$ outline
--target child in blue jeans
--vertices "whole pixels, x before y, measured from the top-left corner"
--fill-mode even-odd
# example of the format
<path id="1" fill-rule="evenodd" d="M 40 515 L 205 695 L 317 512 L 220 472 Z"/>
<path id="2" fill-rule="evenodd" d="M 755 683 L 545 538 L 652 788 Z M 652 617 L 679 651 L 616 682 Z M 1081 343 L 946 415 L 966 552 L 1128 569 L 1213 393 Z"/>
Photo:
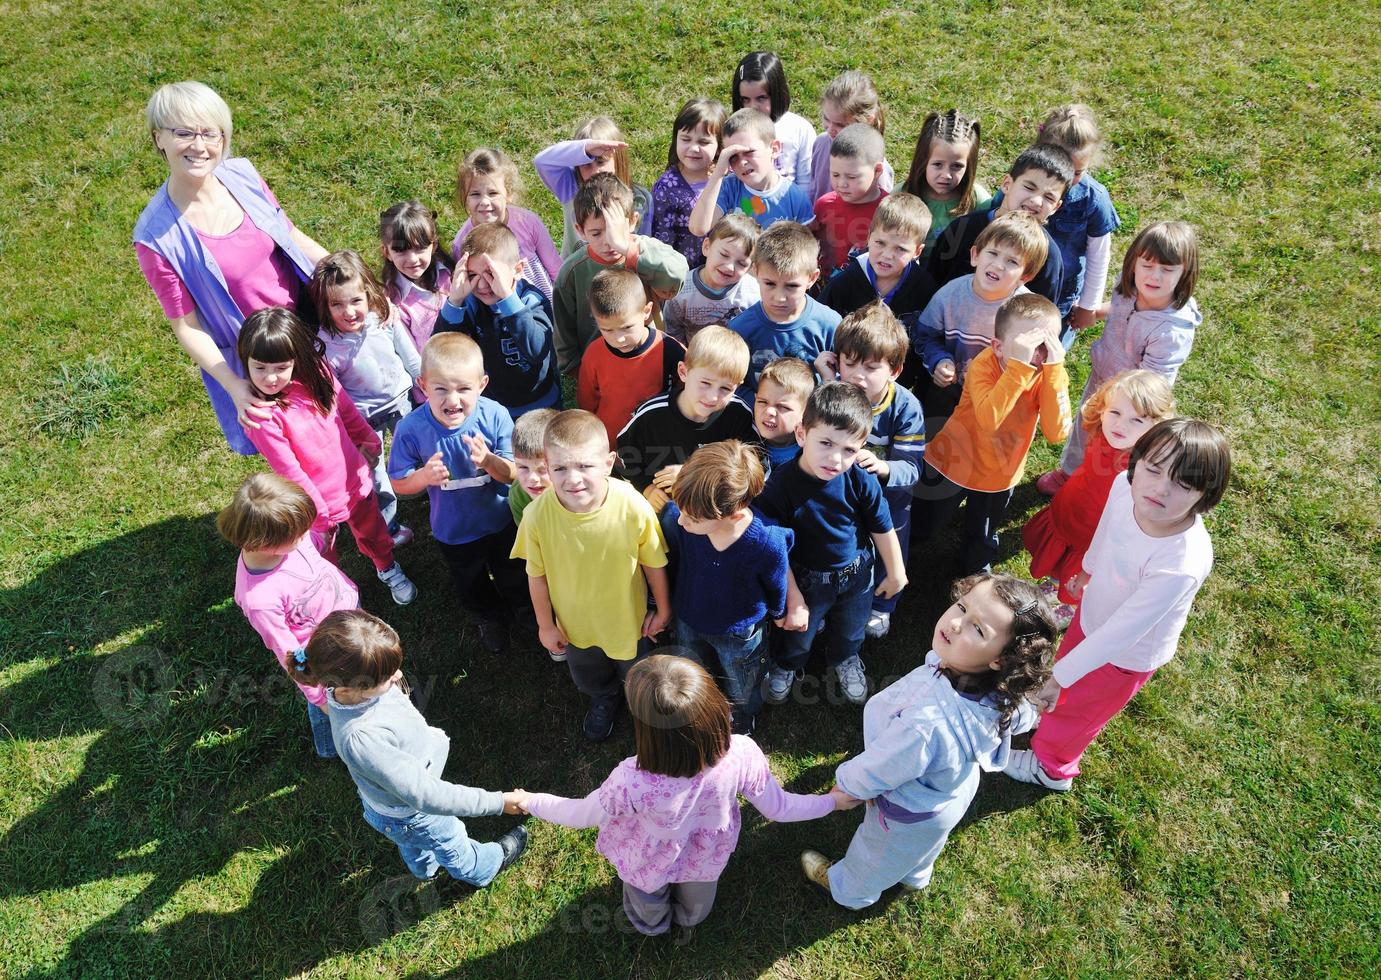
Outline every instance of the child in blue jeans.
<path id="1" fill-rule="evenodd" d="M 450 740 L 442 730 L 431 727 L 410 700 L 401 670 L 402 653 L 397 633 L 380 619 L 360 610 L 340 610 L 324 618 L 304 650 L 296 652 L 290 666 L 303 682 L 326 686 L 333 741 L 360 794 L 365 821 L 396 844 L 409 871 L 418 879 L 431 879 L 443 867 L 453 878 L 481 888 L 519 858 L 527 843 L 528 834 L 521 824 L 494 842 L 478 843 L 470 838 L 460 817 L 520 814 L 513 795 L 458 785 L 442 780 Z"/>
<path id="2" fill-rule="evenodd" d="M 788 628 L 768 679 L 766 699 L 773 704 L 785 702 L 797 674 L 806 664 L 814 638 L 828 614 L 830 626 L 829 664 L 836 670 L 845 698 L 858 705 L 867 700 L 867 681 L 859 654 L 874 595 L 895 596 L 907 583 L 905 564 L 881 485 L 874 475 L 854 465 L 872 430 L 873 410 L 866 393 L 852 384 L 833 382 L 818 387 L 810 397 L 796 434 L 803 451 L 794 462 L 775 468 L 755 506 L 764 517 L 794 530 L 796 539 L 790 560 L 796 587 L 788 599 Z M 874 546 L 887 572 L 873 590 Z M 807 628 L 799 633 L 790 629 L 800 619 L 802 603 L 808 612 Z"/>
<path id="3" fill-rule="evenodd" d="M 678 563 L 673 599 L 676 643 L 713 670 L 716 659 L 731 709 L 733 733 L 750 735 L 762 704 L 761 685 L 766 666 L 765 621 L 769 616 L 781 626 L 785 616 L 789 571 L 788 554 L 795 537 L 790 529 L 764 524 L 748 506 L 766 484 L 757 450 L 735 439 L 699 447 L 678 473 L 672 494 L 680 515 L 670 526 L 668 546 Z"/>

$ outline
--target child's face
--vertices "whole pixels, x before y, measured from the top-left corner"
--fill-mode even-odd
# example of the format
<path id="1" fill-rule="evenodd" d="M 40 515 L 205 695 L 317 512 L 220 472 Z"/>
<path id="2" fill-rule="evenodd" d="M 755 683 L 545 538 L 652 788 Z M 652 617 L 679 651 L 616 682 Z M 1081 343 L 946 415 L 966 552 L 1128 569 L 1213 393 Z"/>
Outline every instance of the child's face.
<path id="1" fill-rule="evenodd" d="M 829 162 L 829 175 L 831 189 L 835 191 L 844 202 L 854 204 L 863 203 L 877 196 L 878 190 L 877 183 L 883 169 L 881 161 L 871 165 L 856 157 L 843 157 L 831 155 Z"/>
<path id="2" fill-rule="evenodd" d="M 1164 536 L 1181 532 L 1193 524 L 1194 510 L 1204 493 L 1185 483 L 1171 479 L 1170 472 L 1173 456 L 1168 452 L 1163 452 L 1157 460 L 1143 458 L 1139 461 L 1131 478 L 1134 517 L 1142 530 L 1152 536 Z"/>
<path id="3" fill-rule="evenodd" d="M 705 367 L 690 368 L 683 362 L 678 365 L 678 375 L 683 384 L 683 390 L 678 397 L 677 404 L 683 415 L 695 422 L 703 422 L 726 407 L 743 378 L 733 379 L 716 373 Z"/>
<path id="4" fill-rule="evenodd" d="M 491 306 L 499 300 L 499 296 L 509 296 L 514 290 L 515 284 L 524 266 L 523 260 L 519 259 L 515 265 L 509 265 L 504 257 L 480 253 L 468 256 L 467 267 L 473 294 L 482 302 Z"/>
<path id="5" fill-rule="evenodd" d="M 478 174 L 473 177 L 466 191 L 465 207 L 474 225 L 505 222 L 508 202 L 508 193 L 502 176 L 498 174 Z"/>
<path id="6" fill-rule="evenodd" d="M 743 147 L 732 155 L 731 164 L 734 174 L 749 188 L 760 191 L 770 190 L 775 184 L 777 179 L 774 161 L 781 147 L 780 141 L 774 139 L 768 142 L 748 133 L 740 133 L 731 138 L 731 142 Z"/>
<path id="7" fill-rule="evenodd" d="M 796 427 L 796 438 L 802 449 L 800 465 L 806 473 L 820 480 L 828 481 L 842 474 L 854 465 L 858 453 L 865 445 L 866 435 L 847 431 L 818 422 L 808 430 L 801 425 Z"/>
<path id="8" fill-rule="evenodd" d="M 971 143 L 953 143 L 937 140 L 931 144 L 925 172 L 925 179 L 927 187 L 936 200 L 949 200 L 958 196 L 961 184 L 967 169 Z"/>
<path id="9" fill-rule="evenodd" d="M 1087 172 L 1094 156 L 1094 148 L 1089 148 L 1079 152 L 1069 152 L 1074 170 L 1071 186 L 1079 183 Z"/>
<path id="10" fill-rule="evenodd" d="M 589 246 L 592 252 L 605 262 L 612 263 L 623 259 L 627 254 L 637 227 L 637 215 L 627 215 L 616 209 L 606 213 L 591 215 L 577 230 Z"/>
<path id="11" fill-rule="evenodd" d="M 849 355 L 839 355 L 838 362 L 839 375 L 841 380 L 861 388 L 874 406 L 883 400 L 890 385 L 900 374 L 900 368 L 893 369 L 886 360 L 857 358 Z"/>
<path id="12" fill-rule="evenodd" d="M 546 460 L 552 488 L 562 505 L 572 513 L 588 513 L 602 506 L 607 494 L 607 484 L 617 454 L 608 450 L 608 445 L 592 440 L 582 446 L 568 448 L 551 445 L 546 448 Z"/>
<path id="13" fill-rule="evenodd" d="M 1032 216 L 1043 225 L 1061 205 L 1066 188 L 1063 182 L 1042 170 L 1032 168 L 1014 179 L 1010 174 L 1004 177 L 1002 184 L 1003 200 L 998 212 L 1002 214 L 1023 211 Z"/>
<path id="14" fill-rule="evenodd" d="M 528 494 L 534 500 L 544 492 L 551 484 L 551 479 L 549 474 L 545 457 L 538 457 L 534 458 L 515 455 L 514 460 L 517 482 Z"/>
<path id="15" fill-rule="evenodd" d="M 768 442 L 779 445 L 793 439 L 804 409 L 804 399 L 772 381 L 764 379 L 759 382 L 754 403 L 754 414 L 755 426 L 760 436 Z"/>
<path id="16" fill-rule="evenodd" d="M 743 81 L 739 82 L 739 94 L 742 101 L 742 107 L 755 109 L 770 117 L 772 113 L 771 101 L 766 80 L 760 80 L 755 82 Z"/>
<path id="17" fill-rule="evenodd" d="M 989 243 L 980 251 L 977 247 L 971 248 L 971 260 L 974 270 L 973 287 L 976 293 L 985 299 L 992 300 L 1009 297 L 1027 279 L 1023 257 L 1014 249 L 1005 245 Z"/>
<path id="18" fill-rule="evenodd" d="M 702 175 L 712 167 L 718 148 L 718 139 L 702 124 L 692 129 L 681 129 L 676 132 L 676 155 L 682 169 L 687 172 L 698 176 Z"/>
<path id="19" fill-rule="evenodd" d="M 1114 450 L 1123 451 L 1130 449 L 1140 437 L 1154 425 L 1156 420 L 1139 412 L 1126 394 L 1116 390 L 1109 399 L 1101 416 L 1101 430 L 1104 437 Z"/>
<path id="20" fill-rule="evenodd" d="M 249 380 L 253 387 L 265 396 L 272 397 L 284 390 L 291 383 L 295 361 L 290 360 L 281 362 L 264 362 L 250 357 L 247 362 Z"/>
<path id="21" fill-rule="evenodd" d="M 749 250 L 742 241 L 734 238 L 722 237 L 712 241 L 708 239 L 702 243 L 702 252 L 707 259 L 701 271 L 702 279 L 713 289 L 724 289 L 739 282 L 751 263 Z"/>
<path id="22" fill-rule="evenodd" d="M 335 328 L 344 333 L 355 333 L 363 329 L 368 311 L 368 299 L 362 283 L 357 281 L 330 288 L 327 292 L 328 311 Z"/>
<path id="23" fill-rule="evenodd" d="M 646 323 L 652 312 L 652 304 L 648 303 L 643 307 L 624 313 L 603 317 L 596 315 L 594 318 L 601 336 L 608 346 L 621 353 L 627 354 L 639 348 L 648 339 L 649 329 Z"/>
<path id="24" fill-rule="evenodd" d="M 821 100 L 821 120 L 825 131 L 832 140 L 837 137 L 842 129 L 856 121 L 867 121 L 865 120 L 856 120 L 841 111 L 837 105 L 831 101 Z"/>
<path id="25" fill-rule="evenodd" d="M 474 414 L 479 398 L 489 379 L 484 373 L 480 364 L 461 363 L 430 368 L 421 379 L 430 410 L 437 421 L 447 428 L 459 428 Z"/>
<path id="26" fill-rule="evenodd" d="M 586 182 L 599 173 L 605 173 L 616 174 L 616 161 L 613 153 L 604 156 L 593 158 L 591 162 L 577 166 L 576 171 L 581 183 Z"/>
<path id="27" fill-rule="evenodd" d="M 1010 637 L 1015 619 L 1013 611 L 995 595 L 991 581 L 983 581 L 956 600 L 942 615 L 936 625 L 932 640 L 932 647 L 942 666 L 963 673 L 982 673 L 998 668 L 1000 656 Z"/>
<path id="28" fill-rule="evenodd" d="M 906 266 L 920 255 L 924 245 L 924 239 L 919 241 L 901 232 L 878 229 L 870 233 L 868 245 L 869 264 L 878 279 L 889 280 L 899 277 Z"/>
<path id="29" fill-rule="evenodd" d="M 424 246 L 417 246 L 404 249 L 397 249 L 391 244 L 385 247 L 386 257 L 396 270 L 409 280 L 416 281 L 430 268 L 435 250 L 435 241 Z"/>
<path id="30" fill-rule="evenodd" d="M 1144 252 L 1135 259 L 1133 271 L 1137 309 L 1166 309 L 1173 303 L 1174 293 L 1184 271 L 1184 265 L 1163 263 Z"/>
<path id="31" fill-rule="evenodd" d="M 818 268 L 806 274 L 787 275 L 768 265 L 760 263 L 754 267 L 754 274 L 759 284 L 764 311 L 770 320 L 779 323 L 789 323 L 798 319 L 805 310 L 808 290 L 818 277 Z"/>

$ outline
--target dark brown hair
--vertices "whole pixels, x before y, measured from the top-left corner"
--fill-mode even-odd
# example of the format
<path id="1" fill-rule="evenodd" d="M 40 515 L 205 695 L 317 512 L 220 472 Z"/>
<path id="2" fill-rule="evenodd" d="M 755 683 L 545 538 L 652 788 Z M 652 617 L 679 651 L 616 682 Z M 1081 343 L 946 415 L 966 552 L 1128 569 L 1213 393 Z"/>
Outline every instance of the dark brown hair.
<path id="1" fill-rule="evenodd" d="M 268 307 L 252 314 L 244 320 L 237 342 L 237 352 L 248 379 L 250 358 L 265 363 L 293 362 L 293 380 L 303 384 L 323 413 L 329 412 L 334 402 L 334 390 L 330 370 L 325 360 L 325 345 L 294 312 L 284 307 Z M 277 401 L 284 393 L 268 396 L 257 390 L 251 382 L 250 389 L 259 397 Z"/>
<path id="2" fill-rule="evenodd" d="M 716 141 L 716 155 L 727 114 L 724 105 L 716 100 L 701 98 L 692 98 L 682 106 L 673 123 L 673 131 L 668 156 L 668 169 L 678 168 L 679 160 L 676 152 L 678 135 L 681 130 L 693 131 L 702 126 Z"/>
<path id="3" fill-rule="evenodd" d="M 1050 677 L 1058 636 L 1056 621 L 1048 601 L 1034 583 L 1005 574 L 981 572 L 956 581 L 951 588 L 951 601 L 957 601 L 984 582 L 991 582 L 994 596 L 1012 611 L 1014 618 L 1008 638 L 997 658 L 998 668 L 985 675 L 966 675 L 981 683 L 985 680 L 990 683 L 989 689 L 1000 711 L 1000 726 L 1005 727 L 1025 696 L 1040 689 Z"/>
<path id="4" fill-rule="evenodd" d="M 1203 514 L 1212 509 L 1221 501 L 1230 479 L 1231 467 L 1230 447 L 1226 438 L 1217 428 L 1205 422 L 1184 418 L 1174 418 L 1161 421 L 1139 438 L 1130 455 L 1126 479 L 1131 480 L 1138 464 L 1143 460 L 1150 465 L 1167 467 L 1170 479 L 1201 492 L 1202 496 L 1193 509 L 1194 514 Z"/>
<path id="5" fill-rule="evenodd" d="M 245 479 L 235 493 L 231 501 L 217 516 L 216 525 L 221 536 L 234 546 L 243 550 L 256 551 L 277 547 L 302 538 L 310 529 L 317 515 L 316 507 L 309 495 L 296 482 L 272 473 L 256 473 Z"/>
<path id="6" fill-rule="evenodd" d="M 790 109 L 791 97 L 783 65 L 778 55 L 769 51 L 754 51 L 744 56 L 735 69 L 731 86 L 731 103 L 734 110 L 743 108 L 744 102 L 740 89 L 740 82 L 765 82 L 771 108 L 770 118 L 775 122 Z"/>
<path id="7" fill-rule="evenodd" d="M 960 182 L 952 216 L 957 217 L 969 213 L 976 204 L 974 187 L 977 177 L 977 168 L 981 145 L 981 125 L 978 119 L 964 115 L 955 108 L 941 112 L 933 111 L 926 116 L 917 139 L 909 172 L 900 190 L 927 201 L 930 192 L 926 179 L 926 173 L 933 146 L 938 142 L 959 146 L 967 144 L 966 168 Z"/>
<path id="8" fill-rule="evenodd" d="M 402 276 L 387 255 L 389 247 L 399 252 L 432 245 L 434 250 L 431 263 L 419 278 L 418 284 L 428 291 L 437 291 L 440 270 L 452 264 L 450 252 L 439 240 L 435 212 L 415 199 L 393 205 L 381 213 L 379 223 L 382 264 L 382 281 L 385 289 L 393 289 Z"/>
<path id="9" fill-rule="evenodd" d="M 727 701 L 711 676 L 694 660 L 668 655 L 654 655 L 638 662 L 629 670 L 625 683 L 625 693 L 633 720 L 638 767 L 647 772 L 676 777 L 692 777 L 717 763 L 729 749 L 731 734 L 730 708 Z"/>
<path id="10" fill-rule="evenodd" d="M 616 211 L 631 221 L 636 212 L 636 201 L 630 188 L 616 175 L 605 172 L 593 175 L 579 187 L 573 199 L 572 206 L 573 219 L 577 228 L 593 217 L 603 217 L 608 221 L 611 213 Z"/>
<path id="11" fill-rule="evenodd" d="M 358 280 L 366 297 L 368 310 L 384 321 L 389 317 L 389 301 L 382 285 L 356 251 L 342 250 L 328 255 L 317 264 L 308 283 L 308 292 L 316 312 L 318 323 L 334 337 L 341 334 L 329 312 L 331 289 L 349 286 Z"/>
<path id="12" fill-rule="evenodd" d="M 384 621 L 362 610 L 336 610 L 324 618 L 313 633 L 305 648 L 306 664 L 297 665 L 290 657 L 289 665 L 292 673 L 295 680 L 332 687 L 367 688 L 375 687 L 389 678 L 401 668 L 402 652 L 398 634 Z"/>

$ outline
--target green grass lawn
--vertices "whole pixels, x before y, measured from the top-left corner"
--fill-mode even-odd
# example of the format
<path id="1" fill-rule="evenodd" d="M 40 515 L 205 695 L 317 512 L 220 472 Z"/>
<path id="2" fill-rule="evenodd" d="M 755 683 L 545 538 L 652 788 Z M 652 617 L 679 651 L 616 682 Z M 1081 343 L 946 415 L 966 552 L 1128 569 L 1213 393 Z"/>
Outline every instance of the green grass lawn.
<path id="1" fill-rule="evenodd" d="M 79 5 L 9 3 L 0 55 L 0 389 L 8 393 L 0 438 L 0 976 L 292 975 L 539 976 L 1297 975 L 1374 975 L 1381 964 L 1381 783 L 1378 779 L 1378 390 L 1378 6 L 1294 3 L 1012 3 L 619 5 L 359 2 L 177 4 L 91 0 Z M 413 889 L 393 847 L 364 824 L 346 772 L 311 759 L 302 707 L 232 602 L 233 552 L 214 534 L 213 515 L 258 463 L 226 450 L 193 369 L 174 343 L 128 245 L 135 218 L 166 173 L 141 124 L 142 105 L 157 83 L 198 77 L 220 90 L 235 111 L 235 151 L 254 160 L 296 221 L 324 244 L 374 254 L 377 212 L 413 195 L 440 208 L 447 242 L 460 221 L 449 194 L 455 165 L 469 148 L 498 142 L 523 164 L 530 204 L 559 231 L 559 213 L 526 162 L 589 113 L 609 112 L 624 125 L 642 184 L 660 173 L 674 110 L 691 94 L 724 97 L 736 58 L 754 47 L 782 51 L 800 113 L 814 120 L 822 87 L 845 66 L 869 70 L 887 102 L 889 159 L 904 174 L 923 113 L 955 104 L 982 115 L 982 177 L 992 184 L 1050 106 L 1076 98 L 1095 105 L 1110 140 L 1101 178 L 1124 216 L 1115 262 L 1138 225 L 1161 217 L 1190 219 L 1201 229 L 1203 330 L 1176 390 L 1183 411 L 1220 424 L 1235 443 L 1235 482 L 1210 522 L 1218 557 L 1175 659 L 1096 743 L 1075 793 L 1056 797 L 989 776 L 926 890 L 850 914 L 807 887 L 795 865 L 802 847 L 841 853 L 858 815 L 773 826 L 750 814 L 712 917 L 683 947 L 627 934 L 616 878 L 587 833 L 534 824 L 530 855 L 484 891 Z M 489 658 L 449 596 L 443 567 L 425 537 L 401 555 L 423 596 L 400 611 L 350 548 L 344 561 L 366 604 L 399 628 L 430 718 L 452 735 L 451 779 L 583 795 L 632 747 L 627 723 L 598 748 L 579 737 L 582 703 L 567 677 L 535 648 Z M 858 709 L 821 703 L 770 711 L 759 738 L 789 789 L 818 792 L 862 738 Z M 921 559 L 890 639 L 866 652 L 874 677 L 895 676 L 918 662 L 952 570 L 952 539 Z M 1027 485 L 1014 503 L 1006 543 L 1041 502 Z M 478 837 L 501 834 L 506 818 L 472 822 Z M 1087 341 L 1071 357 L 1076 392 L 1086 367 Z M 1040 473 L 1056 456 L 1040 442 L 1029 469 Z"/>

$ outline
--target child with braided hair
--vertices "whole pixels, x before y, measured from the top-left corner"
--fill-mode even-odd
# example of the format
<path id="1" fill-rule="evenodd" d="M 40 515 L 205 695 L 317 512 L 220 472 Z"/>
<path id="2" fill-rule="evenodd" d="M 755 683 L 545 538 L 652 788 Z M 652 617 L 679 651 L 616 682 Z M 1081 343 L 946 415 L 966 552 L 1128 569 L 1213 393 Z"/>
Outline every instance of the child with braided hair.
<path id="1" fill-rule="evenodd" d="M 957 217 L 990 207 L 992 194 L 977 179 L 976 171 L 981 141 L 980 120 L 962 114 L 956 108 L 942 112 L 931 111 L 925 119 L 918 137 L 909 173 L 901 189 L 925 202 L 931 213 L 931 226 L 924 245 L 927 252 L 932 248 L 939 234 Z"/>

